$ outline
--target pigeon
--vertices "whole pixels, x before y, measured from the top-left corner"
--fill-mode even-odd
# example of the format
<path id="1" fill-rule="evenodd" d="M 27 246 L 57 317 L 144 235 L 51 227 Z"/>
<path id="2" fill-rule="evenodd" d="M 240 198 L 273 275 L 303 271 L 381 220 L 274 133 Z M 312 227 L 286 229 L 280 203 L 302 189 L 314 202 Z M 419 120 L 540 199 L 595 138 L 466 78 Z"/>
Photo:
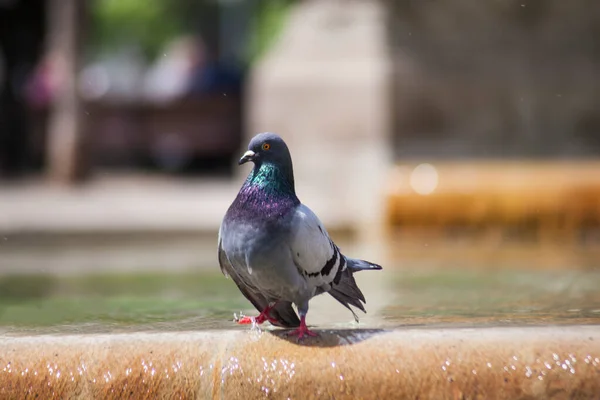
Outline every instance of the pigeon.
<path id="1" fill-rule="evenodd" d="M 291 155 L 284 140 L 275 133 L 266 132 L 256 135 L 250 142 L 238 165 L 253 162 L 254 166 L 225 215 L 219 230 L 218 245 L 218 258 L 222 273 L 233 280 L 241 292 L 260 313 L 257 317 L 244 319 L 243 323 L 261 324 L 267 321 L 276 326 L 286 328 L 297 328 L 287 333 L 300 339 L 317 334 L 307 329 L 306 320 L 310 299 L 323 293 L 328 293 L 353 313 L 358 322 L 353 306 L 366 313 L 364 306 L 366 301 L 352 274 L 364 270 L 382 270 L 381 265 L 345 256 L 331 238 L 319 219 L 296 195 Z M 294 311 L 293 305 L 297 306 L 298 314 Z"/>

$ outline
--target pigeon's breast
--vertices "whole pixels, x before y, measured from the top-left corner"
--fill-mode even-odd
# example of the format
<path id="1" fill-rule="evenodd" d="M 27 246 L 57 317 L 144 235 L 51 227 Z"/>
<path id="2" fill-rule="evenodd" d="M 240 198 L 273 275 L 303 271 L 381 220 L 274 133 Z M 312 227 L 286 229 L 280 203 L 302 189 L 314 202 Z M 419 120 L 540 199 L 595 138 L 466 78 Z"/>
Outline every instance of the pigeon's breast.
<path id="1" fill-rule="evenodd" d="M 264 295 L 269 294 L 272 298 L 293 300 L 302 291 L 305 283 L 294 264 L 289 244 L 291 226 L 285 217 L 277 222 L 268 220 L 258 221 L 248 221 L 231 226 L 227 223 L 223 224 L 224 234 L 223 248 L 233 266 L 244 281 L 259 289 Z"/>
<path id="2" fill-rule="evenodd" d="M 289 237 L 289 224 L 275 223 L 271 221 L 255 221 L 231 224 L 226 221 L 223 225 L 223 248 L 229 258 L 235 260 L 236 265 L 245 268 L 253 268 L 252 264 L 259 268 L 270 260 L 274 261 L 283 257 L 287 246 L 286 238 Z"/>

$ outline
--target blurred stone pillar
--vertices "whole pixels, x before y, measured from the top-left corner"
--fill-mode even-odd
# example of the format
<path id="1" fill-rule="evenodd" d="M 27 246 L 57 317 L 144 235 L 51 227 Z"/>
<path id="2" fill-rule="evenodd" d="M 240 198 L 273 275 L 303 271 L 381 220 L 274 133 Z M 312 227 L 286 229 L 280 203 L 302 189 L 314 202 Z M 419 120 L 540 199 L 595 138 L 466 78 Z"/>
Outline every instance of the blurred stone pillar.
<path id="1" fill-rule="evenodd" d="M 262 131 L 272 131 L 281 134 L 291 147 L 299 197 L 318 213 L 322 211 L 333 213 L 367 236 L 381 227 L 384 208 L 384 181 L 392 161 L 391 134 L 392 64 L 388 43 L 386 11 L 384 5 L 376 1 L 358 0 L 315 0 L 297 3 L 294 8 L 278 41 L 251 72 L 246 102 L 248 110 L 246 135 L 251 136 Z"/>
<path id="2" fill-rule="evenodd" d="M 57 91 L 50 112 L 48 124 L 48 140 L 47 144 L 48 160 L 48 172 L 50 180 L 61 183 L 72 183 L 85 177 L 87 173 L 84 150 L 83 135 L 83 122 L 81 104 L 78 91 L 77 79 L 80 65 L 81 47 L 83 39 L 82 24 L 85 2 L 81 0 L 48 0 L 48 51 L 47 56 L 51 58 L 52 66 L 52 74 L 57 84 Z"/>

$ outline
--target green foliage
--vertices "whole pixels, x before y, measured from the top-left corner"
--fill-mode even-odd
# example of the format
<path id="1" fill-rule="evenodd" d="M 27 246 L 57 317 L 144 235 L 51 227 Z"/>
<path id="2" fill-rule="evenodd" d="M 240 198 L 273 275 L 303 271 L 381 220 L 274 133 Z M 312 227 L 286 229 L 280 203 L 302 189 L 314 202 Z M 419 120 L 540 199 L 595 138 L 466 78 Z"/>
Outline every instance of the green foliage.
<path id="1" fill-rule="evenodd" d="M 197 25 L 202 18 L 211 15 L 216 5 L 211 1 L 199 0 L 93 0 L 90 7 L 91 27 L 90 43 L 92 52 L 113 51 L 125 45 L 133 44 L 139 46 L 148 59 L 154 58 L 162 49 L 166 43 L 178 35 L 186 34 L 189 27 Z M 253 62 L 262 56 L 274 42 L 279 35 L 285 23 L 290 7 L 296 1 L 292 0 L 260 0 L 255 2 L 251 12 L 252 26 L 249 35 L 249 43 L 245 56 L 246 61 Z"/>
<path id="2" fill-rule="evenodd" d="M 291 6 L 295 2 L 292 0 L 265 0 L 259 3 L 254 19 L 248 53 L 248 58 L 250 62 L 254 62 L 260 58 L 269 48 L 275 42 L 284 26 Z"/>
<path id="3" fill-rule="evenodd" d="M 181 32 L 182 28 L 171 1 L 167 0 L 94 0 L 91 5 L 92 29 L 92 46 L 98 51 L 113 50 L 125 44 L 134 44 L 139 46 L 148 58 L 154 57 L 162 48 L 166 42 Z"/>

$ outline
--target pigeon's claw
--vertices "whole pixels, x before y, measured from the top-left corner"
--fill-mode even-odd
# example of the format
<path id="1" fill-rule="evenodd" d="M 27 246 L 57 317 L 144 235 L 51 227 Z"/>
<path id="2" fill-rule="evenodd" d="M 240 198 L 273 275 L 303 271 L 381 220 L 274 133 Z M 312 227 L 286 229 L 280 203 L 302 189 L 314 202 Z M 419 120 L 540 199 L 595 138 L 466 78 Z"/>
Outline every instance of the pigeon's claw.
<path id="1" fill-rule="evenodd" d="M 255 323 L 257 324 L 261 324 L 268 321 L 269 322 L 273 324 L 277 323 L 277 320 L 268 315 L 268 313 L 264 312 L 255 318 Z"/>
<path id="2" fill-rule="evenodd" d="M 288 336 L 297 336 L 297 340 L 300 341 L 304 339 L 306 337 L 316 337 L 319 335 L 318 334 L 312 331 L 311 331 L 307 328 L 302 328 L 300 327 L 295 330 L 287 333 L 285 334 Z"/>
<path id="3" fill-rule="evenodd" d="M 286 333 L 287 336 L 297 336 L 297 340 L 300 341 L 304 339 L 306 337 L 317 337 L 318 335 L 317 333 L 310 331 L 306 325 L 305 319 L 304 315 L 302 318 L 301 316 L 301 322 L 300 326 L 296 329 L 292 331 Z"/>
<path id="4" fill-rule="evenodd" d="M 236 322 L 239 324 L 256 324 L 260 325 L 267 321 L 274 324 L 278 322 L 275 318 L 272 318 L 269 314 L 274 305 L 275 304 L 268 306 L 256 317 L 244 316 L 240 316 L 240 318 L 236 318 Z"/>

